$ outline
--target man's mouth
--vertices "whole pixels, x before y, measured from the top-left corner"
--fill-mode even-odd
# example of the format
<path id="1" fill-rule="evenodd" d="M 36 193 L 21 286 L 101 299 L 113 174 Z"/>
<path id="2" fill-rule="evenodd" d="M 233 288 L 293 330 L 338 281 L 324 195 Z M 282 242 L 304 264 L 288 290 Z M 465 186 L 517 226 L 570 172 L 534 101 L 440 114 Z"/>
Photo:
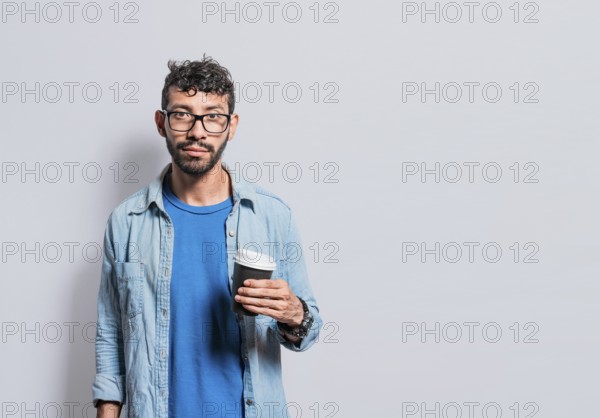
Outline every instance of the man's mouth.
<path id="1" fill-rule="evenodd" d="M 182 149 L 189 155 L 193 157 L 199 157 L 208 152 L 209 151 L 204 148 L 194 147 L 186 147 Z"/>

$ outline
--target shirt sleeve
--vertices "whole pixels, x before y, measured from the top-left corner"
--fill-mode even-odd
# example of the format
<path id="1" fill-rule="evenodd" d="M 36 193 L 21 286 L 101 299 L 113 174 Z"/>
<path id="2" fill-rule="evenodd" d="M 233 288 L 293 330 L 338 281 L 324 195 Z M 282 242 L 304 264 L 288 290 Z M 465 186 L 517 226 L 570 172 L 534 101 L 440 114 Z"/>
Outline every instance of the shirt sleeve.
<path id="1" fill-rule="evenodd" d="M 309 310 L 313 317 L 313 324 L 307 335 L 297 342 L 293 342 L 288 340 L 278 332 L 276 321 L 274 322 L 275 332 L 281 344 L 288 349 L 294 351 L 304 351 L 311 347 L 318 339 L 319 331 L 322 325 L 322 320 L 319 313 L 319 309 L 309 281 L 301 239 L 294 215 L 290 208 L 289 219 L 289 226 L 287 236 L 283 244 L 283 248 L 290 249 L 285 256 L 283 272 L 293 293 L 305 301 Z"/>
<path id="2" fill-rule="evenodd" d="M 96 374 L 93 381 L 92 387 L 93 403 L 96 408 L 99 400 L 125 402 L 125 374 L 123 340 L 123 333 L 121 323 L 121 315 L 117 285 L 115 281 L 114 271 L 115 261 L 111 229 L 112 214 L 107 224 L 104 237 L 103 260 L 97 304 L 97 328 L 95 348 L 96 360 Z"/>

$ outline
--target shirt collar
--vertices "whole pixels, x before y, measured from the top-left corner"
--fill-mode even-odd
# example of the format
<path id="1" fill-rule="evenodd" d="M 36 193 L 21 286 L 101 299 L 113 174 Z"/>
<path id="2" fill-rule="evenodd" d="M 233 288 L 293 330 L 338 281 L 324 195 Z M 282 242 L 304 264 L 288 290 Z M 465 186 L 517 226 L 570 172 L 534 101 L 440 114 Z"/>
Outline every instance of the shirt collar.
<path id="1" fill-rule="evenodd" d="M 149 208 L 152 203 L 155 203 L 160 210 L 165 212 L 162 196 L 162 188 L 164 177 L 171 169 L 172 163 L 168 163 L 161 172 L 148 186 L 141 195 L 135 207 L 130 213 L 140 214 Z M 253 187 L 239 176 L 231 174 L 231 169 L 225 162 L 221 162 L 222 168 L 228 172 L 231 180 L 232 186 L 233 201 L 234 205 L 239 201 L 245 200 L 249 202 L 252 210 L 255 211 L 256 192 Z"/>

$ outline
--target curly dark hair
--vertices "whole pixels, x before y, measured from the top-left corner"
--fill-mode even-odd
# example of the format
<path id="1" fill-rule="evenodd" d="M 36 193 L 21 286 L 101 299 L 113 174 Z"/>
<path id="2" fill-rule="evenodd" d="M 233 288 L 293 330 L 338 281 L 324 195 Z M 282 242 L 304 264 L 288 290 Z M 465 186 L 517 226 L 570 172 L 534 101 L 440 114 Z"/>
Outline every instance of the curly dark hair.
<path id="1" fill-rule="evenodd" d="M 170 72 L 166 77 L 164 86 L 162 92 L 162 109 L 166 109 L 168 104 L 168 90 L 170 86 L 175 86 L 180 90 L 184 92 L 189 92 L 193 96 L 199 91 L 207 93 L 213 93 L 219 95 L 227 95 L 229 114 L 233 114 L 235 105 L 235 99 L 234 84 L 229 71 L 215 60 L 204 55 L 201 61 L 194 61 L 186 60 L 179 64 L 173 60 L 169 60 L 168 65 Z"/>

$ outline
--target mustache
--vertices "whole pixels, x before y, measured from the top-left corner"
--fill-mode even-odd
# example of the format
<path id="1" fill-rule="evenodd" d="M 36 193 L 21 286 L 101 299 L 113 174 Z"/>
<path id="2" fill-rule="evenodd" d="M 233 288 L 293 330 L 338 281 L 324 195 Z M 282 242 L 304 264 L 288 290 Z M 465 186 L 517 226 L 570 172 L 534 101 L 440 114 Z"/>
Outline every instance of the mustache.
<path id="1" fill-rule="evenodd" d="M 210 152 L 214 152 L 214 147 L 211 145 L 207 143 L 194 141 L 185 141 L 187 142 L 180 143 L 176 145 L 177 149 L 181 150 L 187 147 L 192 147 L 192 146 L 206 149 Z"/>

